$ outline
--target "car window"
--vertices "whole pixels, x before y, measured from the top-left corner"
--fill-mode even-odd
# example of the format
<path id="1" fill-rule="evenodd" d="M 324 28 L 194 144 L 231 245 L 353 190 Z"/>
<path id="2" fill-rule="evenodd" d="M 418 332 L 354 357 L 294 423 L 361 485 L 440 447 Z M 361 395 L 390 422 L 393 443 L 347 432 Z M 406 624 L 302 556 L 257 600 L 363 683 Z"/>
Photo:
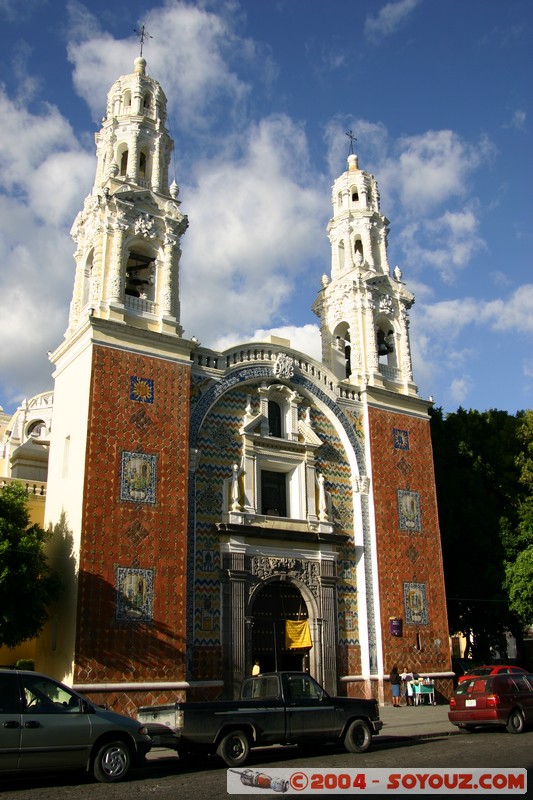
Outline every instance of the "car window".
<path id="1" fill-rule="evenodd" d="M 81 707 L 79 698 L 65 687 L 48 678 L 38 675 L 23 675 L 22 679 L 25 702 L 25 713 L 70 713 L 80 711 Z"/>
<path id="2" fill-rule="evenodd" d="M 514 674 L 508 679 L 513 685 L 516 690 L 520 692 L 529 692 L 530 688 L 528 683 L 523 675 Z"/>
<path id="3" fill-rule="evenodd" d="M 476 668 L 469 670 L 464 674 L 467 675 L 476 675 L 478 676 L 489 675 L 491 671 L 491 668 L 487 667 L 483 668 Z"/>
<path id="4" fill-rule="evenodd" d="M 303 700 L 322 700 L 324 696 L 324 690 L 310 678 L 306 676 L 297 675 L 299 676 L 289 676 L 288 682 L 289 695 L 292 701 Z"/>
<path id="5" fill-rule="evenodd" d="M 278 678 L 275 676 L 263 676 L 246 681 L 243 686 L 242 694 L 242 698 L 245 699 L 277 698 L 279 694 L 279 689 Z"/>
<path id="6" fill-rule="evenodd" d="M 20 699 L 20 694 L 18 678 L 17 674 L 13 673 L 0 674 L 0 714 L 21 714 Z"/>

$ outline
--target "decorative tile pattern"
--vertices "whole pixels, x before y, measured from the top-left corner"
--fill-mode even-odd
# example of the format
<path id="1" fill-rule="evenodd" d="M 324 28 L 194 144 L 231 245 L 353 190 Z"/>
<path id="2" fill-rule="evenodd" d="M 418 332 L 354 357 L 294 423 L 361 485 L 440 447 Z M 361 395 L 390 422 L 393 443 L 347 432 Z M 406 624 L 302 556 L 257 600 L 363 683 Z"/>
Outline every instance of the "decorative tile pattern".
<path id="1" fill-rule="evenodd" d="M 137 430 L 141 433 L 145 432 L 154 422 L 141 405 L 130 417 L 130 422 L 135 426 Z"/>
<path id="2" fill-rule="evenodd" d="M 153 617 L 154 570 L 150 569 L 123 567 L 116 567 L 116 619 L 124 621 L 141 622 L 151 621 Z"/>
<path id="3" fill-rule="evenodd" d="M 120 500 L 138 503 L 145 503 L 154 505 L 156 501 L 157 461 L 157 456 L 143 453 L 135 453 L 123 451 L 121 455 Z"/>
<path id="4" fill-rule="evenodd" d="M 412 471 L 412 467 L 405 457 L 402 456 L 398 461 L 396 465 L 397 469 L 405 476 L 406 476 Z"/>
<path id="5" fill-rule="evenodd" d="M 405 623 L 409 625 L 423 625 L 428 624 L 429 620 L 427 601 L 426 583 L 418 583 L 404 582 L 404 599 Z"/>
<path id="6" fill-rule="evenodd" d="M 420 497 L 418 492 L 399 489 L 397 493 L 398 497 L 399 526 L 400 530 L 417 531 L 421 531 Z"/>
<path id="7" fill-rule="evenodd" d="M 409 439 L 409 431 L 395 428 L 393 429 L 394 445 L 395 449 L 406 450 L 410 450 Z"/>
<path id="8" fill-rule="evenodd" d="M 129 538 L 135 547 L 139 546 L 141 542 L 149 536 L 149 531 L 141 524 L 139 520 L 135 520 L 125 531 L 125 535 Z"/>
<path id="9" fill-rule="evenodd" d="M 142 378 L 135 376 L 130 376 L 130 400 L 143 403 L 154 403 L 154 383 L 153 379 L 147 378 Z"/>

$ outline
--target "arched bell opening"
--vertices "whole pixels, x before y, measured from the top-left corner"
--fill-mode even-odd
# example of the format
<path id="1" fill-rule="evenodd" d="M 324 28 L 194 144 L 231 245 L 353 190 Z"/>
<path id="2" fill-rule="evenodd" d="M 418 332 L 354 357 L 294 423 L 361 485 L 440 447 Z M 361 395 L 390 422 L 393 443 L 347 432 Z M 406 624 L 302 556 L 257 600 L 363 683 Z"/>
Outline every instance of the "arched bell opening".
<path id="1" fill-rule="evenodd" d="M 139 298 L 144 300 L 153 301 L 155 297 L 156 269 L 155 268 L 155 256 L 136 248 L 130 250 L 126 266 L 125 293 L 126 297 Z"/>
<path id="2" fill-rule="evenodd" d="M 251 665 L 257 664 L 261 672 L 280 670 L 311 671 L 310 655 L 313 644 L 309 622 L 309 608 L 299 588 L 289 581 L 277 579 L 263 585 L 255 595 L 251 609 L 251 638 L 250 649 Z"/>
<path id="3" fill-rule="evenodd" d="M 351 348 L 350 329 L 348 323 L 342 322 L 334 329 L 334 336 L 335 348 L 344 356 L 344 374 L 342 377 L 346 379 L 350 377 L 352 371 L 351 366 Z"/>
<path id="4" fill-rule="evenodd" d="M 376 341 L 377 353 L 379 361 L 390 366 L 394 366 L 396 361 L 395 354 L 395 339 L 393 327 L 389 321 L 385 319 L 379 322 L 376 329 Z"/>

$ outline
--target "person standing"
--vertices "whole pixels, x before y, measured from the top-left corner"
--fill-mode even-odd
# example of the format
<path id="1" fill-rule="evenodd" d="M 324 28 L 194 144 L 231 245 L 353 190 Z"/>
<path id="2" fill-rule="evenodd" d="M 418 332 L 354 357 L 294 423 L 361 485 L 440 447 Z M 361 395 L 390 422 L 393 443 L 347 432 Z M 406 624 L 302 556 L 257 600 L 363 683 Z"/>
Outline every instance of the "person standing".
<path id="1" fill-rule="evenodd" d="M 404 667 L 404 671 L 402 673 L 400 677 L 404 687 L 404 692 L 406 700 L 406 705 L 411 706 L 413 705 L 413 694 L 412 689 L 413 673 L 409 672 L 407 667 Z"/>
<path id="2" fill-rule="evenodd" d="M 401 678 L 396 663 L 392 668 L 389 678 L 391 684 L 392 702 L 393 707 L 400 708 L 401 690 Z"/>

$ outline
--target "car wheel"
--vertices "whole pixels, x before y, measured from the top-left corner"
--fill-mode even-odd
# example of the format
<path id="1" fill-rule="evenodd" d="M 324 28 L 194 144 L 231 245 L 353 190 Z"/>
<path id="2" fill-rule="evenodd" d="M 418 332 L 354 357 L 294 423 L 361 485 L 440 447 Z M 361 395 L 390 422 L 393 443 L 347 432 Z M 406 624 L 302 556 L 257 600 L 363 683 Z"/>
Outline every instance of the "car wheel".
<path id="1" fill-rule="evenodd" d="M 518 734 L 523 732 L 525 727 L 524 718 L 520 710 L 515 708 L 511 713 L 508 719 L 506 727 L 509 733 Z"/>
<path id="2" fill-rule="evenodd" d="M 235 730 L 225 735 L 220 742 L 217 749 L 217 753 L 228 766 L 240 766 L 246 763 L 249 755 L 250 747 L 248 736 L 243 731 Z"/>
<path id="3" fill-rule="evenodd" d="M 93 771 L 95 778 L 101 782 L 116 782 L 124 779 L 130 770 L 132 762 L 132 757 L 130 749 L 124 741 L 117 740 L 108 742 L 101 746 L 97 752 L 94 760 Z"/>
<path id="4" fill-rule="evenodd" d="M 347 751 L 353 753 L 362 753 L 367 751 L 370 745 L 372 738 L 372 734 L 368 724 L 363 720 L 359 719 L 353 721 L 347 729 L 344 739 L 344 745 Z"/>

